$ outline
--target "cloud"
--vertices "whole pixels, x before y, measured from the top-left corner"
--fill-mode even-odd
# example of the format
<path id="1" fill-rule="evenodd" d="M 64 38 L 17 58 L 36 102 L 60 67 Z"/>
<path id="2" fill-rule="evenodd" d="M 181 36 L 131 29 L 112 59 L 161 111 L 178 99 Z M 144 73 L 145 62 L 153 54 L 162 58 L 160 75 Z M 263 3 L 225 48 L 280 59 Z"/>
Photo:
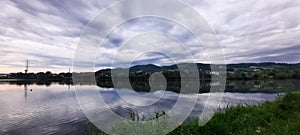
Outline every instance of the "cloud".
<path id="1" fill-rule="evenodd" d="M 294 52 L 299 51 L 299 40 L 295 37 L 299 35 L 300 25 L 300 18 L 293 16 L 298 13 L 300 9 L 300 3 L 297 1 L 255 1 L 248 0 L 244 1 L 208 1 L 204 4 L 197 5 L 196 8 L 204 17 L 216 32 L 222 42 L 226 55 L 226 59 L 229 63 L 248 62 L 261 62 L 263 57 L 274 54 L 274 50 L 281 50 L 276 52 L 283 56 L 287 56 L 292 52 L 289 48 L 295 48 Z M 296 58 L 290 59 L 286 57 L 285 62 L 299 62 L 299 56 L 295 55 Z M 269 56 L 269 58 L 264 60 L 278 62 L 284 62 L 275 57 Z"/>
<path id="2" fill-rule="evenodd" d="M 82 0 L 74 1 L 48 0 L 44 1 L 28 2 L 18 0 L 0 1 L 0 42 L 1 48 L 0 52 L 1 58 L 0 72 L 8 72 L 7 69 L 11 68 L 10 72 L 16 70 L 14 72 L 23 71 L 25 60 L 29 58 L 32 72 L 50 70 L 57 72 L 64 71 L 71 67 L 77 43 L 83 30 L 88 23 L 92 19 L 106 7 L 119 1 L 102 0 L 102 1 L 93 0 L 86 2 Z M 246 0 L 242 1 L 232 0 L 219 1 L 213 0 L 183 0 L 202 15 L 215 32 L 222 45 L 227 63 L 254 62 L 266 62 L 264 61 L 278 62 L 299 63 L 300 55 L 296 54 L 300 51 L 300 18 L 296 16 L 300 11 L 300 1 L 288 0 L 280 0 L 276 1 L 268 0 L 262 1 Z M 209 62 L 205 49 L 185 28 L 168 20 L 156 18 L 141 18 L 131 20 L 116 28 L 107 38 L 103 45 L 100 49 L 95 63 L 98 69 L 110 67 L 115 55 L 120 47 L 134 37 L 147 32 L 158 32 L 165 33 L 183 43 L 188 49 L 194 57 L 194 59 L 179 55 L 173 58 L 181 62 L 189 61 L 193 60 L 197 62 Z M 134 64 L 138 64 L 155 63 L 161 65 L 170 64 L 169 58 L 165 57 L 158 53 L 147 53 L 137 60 Z M 172 42 L 156 40 L 157 43 L 166 45 L 156 49 L 162 51 L 171 50 L 173 55 L 181 53 L 180 48 L 172 48 Z M 98 35 L 95 35 L 96 31 L 103 29 L 98 23 L 91 25 L 95 33 L 89 33 L 92 40 L 86 44 L 97 43 Z M 123 13 L 119 16 L 111 16 L 117 19 L 131 15 L 132 11 L 128 8 L 124 7 L 120 11 Z M 138 52 L 139 50 L 132 45 L 124 49 L 128 52 Z M 123 62 L 129 62 L 133 60 L 124 58 Z M 149 43 L 152 40 L 147 37 L 145 43 Z M 141 48 L 148 45 L 140 43 Z M 123 66 L 120 62 L 119 66 Z"/>
<path id="3" fill-rule="evenodd" d="M 82 1 L 71 2 L 67 1 L 60 1 L 54 0 L 48 1 L 26 2 L 18 0 L 11 1 L 0 1 L 1 9 L 0 23 L 1 59 L 1 69 L 8 68 L 16 69 L 14 72 L 23 71 L 25 60 L 29 58 L 31 71 L 43 71 L 48 70 L 57 71 L 67 71 L 68 68 L 72 66 L 72 60 L 76 46 L 76 44 L 83 28 L 94 15 L 109 2 L 98 3 L 94 5 L 95 1 L 91 1 L 89 4 Z M 2 72 L 7 72 L 3 70 Z"/>

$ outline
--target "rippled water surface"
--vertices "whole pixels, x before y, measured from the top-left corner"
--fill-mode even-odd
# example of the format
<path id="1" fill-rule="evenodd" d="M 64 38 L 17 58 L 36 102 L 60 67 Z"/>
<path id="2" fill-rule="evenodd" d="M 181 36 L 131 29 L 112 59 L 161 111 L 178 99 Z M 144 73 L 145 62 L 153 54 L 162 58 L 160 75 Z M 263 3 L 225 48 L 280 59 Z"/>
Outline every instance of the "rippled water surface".
<path id="1" fill-rule="evenodd" d="M 103 98 L 104 102 L 117 114 L 123 117 L 127 117 L 128 108 L 132 108 L 141 113 L 150 114 L 158 110 L 169 110 L 176 102 L 179 96 L 177 93 L 171 92 L 158 91 L 151 93 L 137 93 L 133 90 L 125 89 L 101 88 L 95 89 L 96 86 L 86 85 L 76 86 L 77 90 L 85 93 L 77 97 L 73 86 L 68 85 L 52 84 L 48 86 L 44 85 L 30 84 L 32 85 L 20 85 L 5 83 L 1 82 L 0 85 L 0 134 L 11 134 L 15 135 L 20 134 L 32 135 L 41 134 L 85 134 L 85 125 L 89 122 L 80 108 L 77 98 L 81 98 L 89 99 L 89 97 L 95 96 L 95 91 L 97 91 L 99 98 Z M 253 104 L 257 104 L 267 100 L 273 100 L 277 94 L 248 93 L 225 93 L 222 103 L 217 106 L 221 107 L 227 104 L 238 104 L 242 103 Z M 182 95 L 183 99 L 184 100 L 188 101 L 196 95 L 198 98 L 197 102 L 191 115 L 195 115 L 196 116 L 201 113 L 206 100 L 208 96 L 217 96 L 222 93 L 205 93 L 203 94 L 188 94 Z M 84 103 L 81 103 L 81 106 L 88 106 L 90 110 L 92 110 L 97 107 L 92 101 Z M 211 106 L 216 106 L 215 104 L 211 104 Z M 122 97 L 119 96 L 120 93 Z"/>

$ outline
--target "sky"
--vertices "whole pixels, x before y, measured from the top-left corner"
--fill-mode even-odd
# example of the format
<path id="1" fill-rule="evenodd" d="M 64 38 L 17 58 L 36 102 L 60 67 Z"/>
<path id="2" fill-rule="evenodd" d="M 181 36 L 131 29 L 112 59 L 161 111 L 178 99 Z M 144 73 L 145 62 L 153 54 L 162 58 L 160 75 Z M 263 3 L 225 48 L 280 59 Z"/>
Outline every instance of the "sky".
<path id="1" fill-rule="evenodd" d="M 68 72 L 69 68 L 72 68 L 73 59 L 80 36 L 87 24 L 104 9 L 118 2 L 111 0 L 91 0 L 87 1 L 83 0 L 51 0 L 35 1 L 13 0 L 2 0 L 0 3 L 0 63 L 0 73 L 17 72 L 24 72 L 26 60 L 29 59 L 29 72 L 51 71 L 54 72 Z M 189 5 L 201 15 L 211 27 L 216 34 L 222 46 L 226 63 L 267 62 L 296 63 L 300 63 L 300 1 L 296 0 L 226 0 L 184 0 L 184 2 Z M 182 50 L 189 50 L 192 55 L 195 62 L 210 63 L 205 53 L 205 48 L 195 41 L 192 34 L 183 27 L 173 22 L 159 18 L 152 17 L 146 17 L 128 21 L 112 30 L 110 34 L 99 50 L 95 60 L 95 69 L 99 69 L 115 67 L 122 67 L 129 63 L 132 64 L 146 64 L 167 65 L 185 62 L 189 62 L 192 58 L 181 55 Z M 150 44 L 161 52 L 152 52 L 138 53 L 143 49 L 147 48 Z M 112 66 L 111 64 L 117 53 L 123 54 L 119 63 Z M 122 11 L 123 15 L 130 11 L 129 8 Z M 170 38 L 162 33 L 166 33 L 176 38 Z M 169 52 L 172 56 L 166 56 L 163 52 Z M 101 28 L 95 26 L 95 30 L 101 30 Z M 122 57 L 128 54 L 132 54 L 127 57 Z M 144 34 L 148 32 L 152 32 L 152 34 Z M 136 56 L 130 56 L 134 54 L 139 54 Z M 179 40 L 183 44 L 178 44 Z"/>

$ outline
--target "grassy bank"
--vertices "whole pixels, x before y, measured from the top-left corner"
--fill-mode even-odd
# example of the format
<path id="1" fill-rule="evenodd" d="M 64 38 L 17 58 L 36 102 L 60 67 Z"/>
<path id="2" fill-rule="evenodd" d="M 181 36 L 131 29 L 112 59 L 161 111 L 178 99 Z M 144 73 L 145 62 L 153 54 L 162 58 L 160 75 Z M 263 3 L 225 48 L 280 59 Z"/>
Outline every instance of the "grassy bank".
<path id="1" fill-rule="evenodd" d="M 227 135 L 238 134 L 247 135 L 258 134 L 293 135 L 293 134 L 297 135 L 300 134 L 300 94 L 293 93 L 289 93 L 284 96 L 280 97 L 280 96 L 274 101 L 266 101 L 265 103 L 255 106 L 241 106 L 229 107 L 223 112 L 216 113 L 210 121 L 206 125 L 199 127 L 198 124 L 198 120 L 192 121 L 194 122 L 184 123 L 173 131 L 168 134 L 171 135 L 210 135 L 229 134 Z M 101 133 L 98 131 L 88 129 L 88 134 L 96 134 Z"/>

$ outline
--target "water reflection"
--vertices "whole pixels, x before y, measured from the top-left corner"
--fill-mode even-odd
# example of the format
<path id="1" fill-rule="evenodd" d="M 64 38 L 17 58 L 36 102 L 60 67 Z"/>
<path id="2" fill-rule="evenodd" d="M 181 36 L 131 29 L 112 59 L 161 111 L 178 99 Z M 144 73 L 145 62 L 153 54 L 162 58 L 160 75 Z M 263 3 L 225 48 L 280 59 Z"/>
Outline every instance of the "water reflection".
<path id="1" fill-rule="evenodd" d="M 24 84 L 24 90 L 25 102 L 27 98 L 28 87 L 27 89 L 27 84 Z"/>
<path id="2" fill-rule="evenodd" d="M 25 84 L 23 85 L 14 85 L 7 83 L 5 84 L 1 83 L 0 86 L 0 134 L 55 134 L 53 133 L 62 134 L 72 134 L 77 133 L 79 134 L 84 133 L 84 127 L 87 121 L 81 111 L 76 99 L 75 93 L 71 91 L 67 85 L 52 84 L 51 86 L 39 85 L 32 84 L 32 85 Z"/>
<path id="3" fill-rule="evenodd" d="M 300 91 L 300 80 L 253 80 L 249 81 L 227 81 L 226 86 L 225 92 L 231 92 L 252 93 L 274 93 L 292 91 Z M 26 94 L 26 92 L 25 88 L 32 85 L 38 85 L 49 87 L 52 85 L 67 85 L 69 90 L 72 85 L 84 85 L 82 86 L 88 85 L 92 86 L 97 85 L 98 87 L 105 88 L 112 88 L 121 89 L 124 87 L 114 87 L 114 86 L 111 81 L 93 82 L 82 82 L 74 84 L 71 82 L 60 82 L 26 81 L 12 81 L 10 82 L 0 82 L 0 86 L 2 84 L 7 84 L 20 86 L 24 86 L 24 90 Z M 146 81 L 134 81 L 132 82 L 131 83 L 132 87 L 135 91 L 146 92 L 150 92 L 151 88 L 148 82 Z M 166 90 L 169 91 L 178 92 L 179 94 L 181 87 L 181 82 L 179 81 L 168 81 Z M 204 82 L 200 82 L 199 94 L 200 93 L 205 93 L 209 92 L 211 86 L 215 85 L 219 85 L 219 83 L 217 82 L 211 83 L 208 81 L 202 81 Z M 118 85 L 116 86 L 127 86 L 121 84 L 125 82 L 120 81 Z M 130 89 L 129 87 L 126 89 Z"/>
<path id="4" fill-rule="evenodd" d="M 95 83 L 94 85 L 90 83 L 84 84 L 59 83 L 55 82 L 50 83 L 24 82 L 0 82 L 0 134 L 72 134 L 76 133 L 81 134 L 85 134 L 85 126 L 88 122 L 78 103 L 77 98 L 82 98 L 90 99 L 90 97 L 95 96 L 101 97 L 113 112 L 124 118 L 128 118 L 128 107 L 135 110 L 142 114 L 149 115 L 153 114 L 156 110 L 170 110 L 176 102 L 178 97 L 178 93 L 170 91 L 156 91 L 147 94 L 141 91 L 138 92 L 141 96 L 134 94 L 136 91 L 124 88 L 98 87 L 98 95 L 93 95 L 91 91 L 95 91 Z M 265 100 L 272 100 L 276 97 L 276 93 L 272 94 L 256 93 L 246 93 L 237 92 L 233 93 L 225 93 L 221 104 L 217 105 L 212 103 L 207 103 L 205 102 L 208 96 L 216 96 L 221 93 L 208 93 L 198 94 L 198 99 L 195 107 L 191 114 L 196 116 L 201 113 L 205 104 L 213 107 L 218 106 L 222 107 L 228 104 L 238 104 L 242 103 L 249 104 L 257 104 L 262 102 Z M 295 91 L 299 90 L 299 80 L 290 80 L 288 81 L 273 81 L 255 82 L 251 81 L 245 82 L 241 81 L 227 82 L 227 91 L 235 91 L 240 90 L 254 92 L 264 91 L 268 92 L 275 87 L 276 90 L 289 91 Z M 97 113 L 96 106 L 94 101 L 90 101 L 81 105 L 88 108 L 90 112 Z M 80 97 L 76 97 L 75 93 L 72 89 L 72 85 L 78 85 L 79 90 L 85 93 Z M 192 95 L 192 94 L 182 94 L 184 100 L 191 101 Z M 122 93 L 130 102 L 124 100 L 117 94 Z M 207 83 L 200 86 L 209 88 L 211 84 Z M 102 118 L 110 118 L 109 113 L 108 115 L 102 114 Z M 175 89 L 178 89 L 178 84 L 170 85 Z M 148 106 L 141 106 L 145 104 L 153 103 L 154 100 L 155 103 Z"/>

